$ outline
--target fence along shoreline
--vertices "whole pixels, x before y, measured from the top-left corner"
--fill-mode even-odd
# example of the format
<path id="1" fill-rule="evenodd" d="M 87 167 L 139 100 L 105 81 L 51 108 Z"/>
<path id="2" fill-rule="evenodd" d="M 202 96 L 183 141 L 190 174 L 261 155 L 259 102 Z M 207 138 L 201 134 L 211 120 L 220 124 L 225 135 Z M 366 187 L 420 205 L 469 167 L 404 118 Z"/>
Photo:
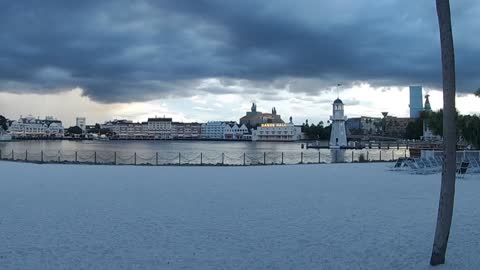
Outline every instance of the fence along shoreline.
<path id="1" fill-rule="evenodd" d="M 390 162 L 402 157 L 407 157 L 407 150 L 401 152 L 393 150 L 333 150 L 329 153 L 321 152 L 277 152 L 273 151 L 267 152 L 224 152 L 220 153 L 204 152 L 141 152 L 101 151 L 42 151 L 37 152 L 31 151 L 17 152 L 13 150 L 7 151 L 0 149 L 0 160 L 44 164 L 79 164 L 102 165 L 127 165 L 150 166 L 183 166 L 188 165 L 203 166 L 241 166 L 264 165 L 285 165 L 308 164 L 337 163 L 376 162 Z"/>

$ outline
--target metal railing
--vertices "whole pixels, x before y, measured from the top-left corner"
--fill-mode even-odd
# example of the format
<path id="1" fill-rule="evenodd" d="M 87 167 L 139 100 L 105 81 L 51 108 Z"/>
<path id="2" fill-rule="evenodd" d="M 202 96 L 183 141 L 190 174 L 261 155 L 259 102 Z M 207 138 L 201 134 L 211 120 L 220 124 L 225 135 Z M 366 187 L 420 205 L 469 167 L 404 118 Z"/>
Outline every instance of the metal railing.
<path id="1" fill-rule="evenodd" d="M 211 152 L 134 152 L 108 151 L 28 151 L 0 150 L 0 160 L 18 161 L 38 163 L 62 163 L 85 164 L 132 165 L 221 165 L 228 166 L 269 165 L 300 164 L 334 163 L 355 162 L 368 162 L 391 161 L 395 160 L 401 157 L 409 157 L 408 150 L 338 150 L 294 152 Z"/>

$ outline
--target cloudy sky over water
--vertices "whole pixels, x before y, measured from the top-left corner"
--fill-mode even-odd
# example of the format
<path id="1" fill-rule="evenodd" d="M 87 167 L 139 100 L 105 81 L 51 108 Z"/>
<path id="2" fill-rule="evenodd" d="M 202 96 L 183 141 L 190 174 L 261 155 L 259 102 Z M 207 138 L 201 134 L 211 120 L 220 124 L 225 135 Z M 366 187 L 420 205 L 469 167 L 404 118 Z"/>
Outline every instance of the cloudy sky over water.
<path id="1" fill-rule="evenodd" d="M 441 92 L 440 53 L 435 1 L 394 0 L 334 1 L 303 0 L 291 1 L 276 0 L 252 1 L 203 0 L 149 1 L 112 0 L 108 1 L 24 1 L 1 1 L 0 6 L 0 113 L 14 119 L 22 115 L 53 115 L 72 125 L 75 116 L 86 116 L 90 122 L 100 122 L 112 118 L 142 120 L 150 116 L 170 116 L 180 121 L 237 120 L 249 109 L 252 101 L 257 101 L 259 110 L 268 111 L 275 106 L 285 119 L 292 115 L 295 122 L 327 120 L 331 103 L 337 97 L 336 84 L 341 83 L 339 94 L 346 104 L 346 114 L 350 116 L 369 115 L 378 117 L 383 110 L 393 115 L 408 116 L 408 85 L 420 83 L 431 96 L 432 105 L 436 110 L 442 106 Z M 480 102 L 470 94 L 480 86 L 480 45 L 479 26 L 480 2 L 472 0 L 451 2 L 457 66 L 458 109 L 463 113 L 479 113 Z"/>

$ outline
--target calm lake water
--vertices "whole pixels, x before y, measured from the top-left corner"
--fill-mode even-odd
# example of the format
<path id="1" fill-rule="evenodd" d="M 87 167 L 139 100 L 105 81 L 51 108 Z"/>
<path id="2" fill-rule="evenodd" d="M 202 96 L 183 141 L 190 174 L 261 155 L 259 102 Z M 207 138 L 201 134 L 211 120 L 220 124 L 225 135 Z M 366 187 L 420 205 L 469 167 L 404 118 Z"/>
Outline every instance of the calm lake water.
<path id="1" fill-rule="evenodd" d="M 91 141 L 93 140 L 81 141 L 53 140 L 33 140 L 29 141 L 16 141 L 0 143 L 0 149 L 6 151 L 13 150 L 17 152 L 32 151 L 98 151 L 137 152 L 210 152 L 214 152 L 218 153 L 227 152 L 302 152 L 301 143 L 297 142 L 266 142 L 228 141 L 119 141 L 115 140 L 109 141 Z M 318 152 L 318 150 L 310 149 L 309 150 L 303 149 L 303 151 L 307 151 Z M 326 140 L 323 144 L 327 145 Z"/>
<path id="2" fill-rule="evenodd" d="M 118 163 L 123 160 L 125 164 L 138 163 L 155 163 L 155 154 L 161 163 L 166 164 L 180 162 L 196 164 L 202 162 L 218 163 L 223 162 L 231 164 L 241 164 L 245 158 L 252 163 L 278 163 L 283 162 L 293 164 L 302 162 L 306 163 L 331 162 L 335 160 L 342 161 L 358 161 L 361 155 L 370 160 L 391 160 L 405 155 L 405 149 L 398 150 L 394 149 L 384 150 L 375 149 L 361 150 L 342 150 L 332 151 L 328 149 L 302 149 L 301 145 L 306 142 L 266 142 L 224 141 L 78 141 L 56 140 L 33 140 L 25 141 L 0 142 L 0 147 L 2 158 L 7 159 L 11 158 L 13 149 L 15 159 L 21 160 L 25 159 L 39 161 L 72 161 L 76 160 L 87 162 L 91 161 L 109 163 L 113 162 Z M 327 145 L 326 141 L 321 145 Z"/>

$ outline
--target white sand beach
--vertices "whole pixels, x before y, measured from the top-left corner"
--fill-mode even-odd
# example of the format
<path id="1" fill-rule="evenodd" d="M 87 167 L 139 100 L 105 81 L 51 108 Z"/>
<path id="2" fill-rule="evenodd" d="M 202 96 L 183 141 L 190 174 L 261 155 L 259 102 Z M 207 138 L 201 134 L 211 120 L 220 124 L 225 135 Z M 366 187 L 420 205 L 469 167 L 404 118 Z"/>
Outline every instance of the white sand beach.
<path id="1" fill-rule="evenodd" d="M 454 218 L 448 250 L 446 265 L 434 268 L 428 266 L 433 239 L 440 186 L 440 174 L 428 175 L 415 175 L 387 170 L 389 163 L 365 164 L 337 164 L 235 167 L 150 167 L 67 165 L 55 164 L 43 165 L 7 162 L 0 162 L 0 269 L 480 269 L 480 229 L 480 177 L 474 174 L 458 180 Z"/>

